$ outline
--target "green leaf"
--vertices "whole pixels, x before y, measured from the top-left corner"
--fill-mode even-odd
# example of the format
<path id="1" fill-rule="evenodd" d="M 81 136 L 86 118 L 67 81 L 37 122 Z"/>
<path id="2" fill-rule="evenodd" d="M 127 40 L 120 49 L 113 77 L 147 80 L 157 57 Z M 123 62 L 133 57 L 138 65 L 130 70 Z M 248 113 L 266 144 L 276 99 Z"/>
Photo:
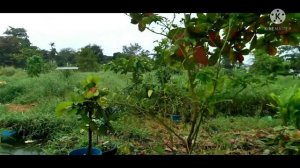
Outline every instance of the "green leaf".
<path id="1" fill-rule="evenodd" d="M 95 132 L 98 130 L 98 124 L 91 120 L 90 119 L 89 125 L 92 131 Z"/>
<path id="2" fill-rule="evenodd" d="M 214 108 L 215 110 L 214 106 L 210 106 L 206 109 L 208 110 L 208 115 L 211 116 L 214 114 Z"/>
<path id="3" fill-rule="evenodd" d="M 142 22 L 141 21 L 138 25 L 138 27 L 139 31 L 143 32 L 146 28 L 146 24 L 145 24 Z"/>
<path id="4" fill-rule="evenodd" d="M 163 146 L 159 144 L 158 143 L 155 147 L 154 145 L 153 151 L 154 151 L 161 155 L 165 154 L 165 150 L 164 146 Z"/>
<path id="5" fill-rule="evenodd" d="M 272 129 L 275 131 L 281 131 L 285 129 L 283 126 L 277 126 Z"/>
<path id="6" fill-rule="evenodd" d="M 175 39 L 179 37 L 176 36 L 179 36 L 183 34 L 185 29 L 186 28 L 178 28 L 170 30 L 168 34 L 167 35 L 168 38 L 173 40 L 177 40 Z"/>
<path id="7" fill-rule="evenodd" d="M 258 20 L 259 19 L 259 15 L 261 14 L 254 13 L 250 13 L 248 14 L 244 14 L 245 16 L 242 20 L 244 21 L 248 24 L 252 23 Z"/>
<path id="8" fill-rule="evenodd" d="M 146 25 L 147 24 L 151 24 L 153 20 L 152 17 L 144 17 L 141 22 Z"/>
<path id="9" fill-rule="evenodd" d="M 286 18 L 289 19 L 293 19 L 300 20 L 300 14 L 298 13 L 288 13 L 287 15 L 286 13 Z"/>
<path id="10" fill-rule="evenodd" d="M 130 13 L 130 17 L 138 22 L 140 22 L 143 18 L 143 14 L 139 13 Z"/>
<path id="11" fill-rule="evenodd" d="M 201 22 L 205 22 L 207 20 L 208 16 L 206 16 L 202 13 L 197 13 L 198 20 Z"/>
<path id="12" fill-rule="evenodd" d="M 267 33 L 267 30 L 263 28 L 258 28 L 257 30 L 257 34 L 263 34 Z"/>
<path id="13" fill-rule="evenodd" d="M 208 70 L 202 69 L 201 71 L 197 72 L 196 77 L 198 79 L 204 83 L 209 83 L 207 82 L 211 81 L 214 76 L 214 73 L 213 72 Z"/>
<path id="14" fill-rule="evenodd" d="M 105 135 L 107 131 L 107 127 L 103 124 L 99 126 L 97 130 L 97 134 L 100 135 Z"/>
<path id="15" fill-rule="evenodd" d="M 200 23 L 196 25 L 201 31 L 201 32 L 206 31 L 207 31 L 212 28 L 210 27 L 213 26 L 209 23 Z"/>
<path id="16" fill-rule="evenodd" d="M 148 97 L 150 98 L 153 92 L 153 90 L 148 90 Z"/>
<path id="17" fill-rule="evenodd" d="M 100 78 L 96 76 L 91 75 L 87 77 L 87 79 L 82 82 L 82 84 L 84 88 L 85 89 L 89 89 L 96 86 L 99 82 L 100 80 Z"/>
<path id="18" fill-rule="evenodd" d="M 288 37 L 289 42 L 289 46 L 290 45 L 296 46 L 299 45 L 299 40 L 297 36 L 292 34 L 291 33 Z"/>
<path id="19" fill-rule="evenodd" d="M 108 107 L 108 102 L 106 97 L 101 97 L 98 102 L 102 108 L 104 108 Z"/>
<path id="20" fill-rule="evenodd" d="M 251 52 L 250 51 L 249 49 L 245 49 L 241 51 L 241 54 L 246 55 L 247 55 Z"/>
<path id="21" fill-rule="evenodd" d="M 58 116 L 62 116 L 63 113 L 69 110 L 67 109 L 70 109 L 71 110 L 73 102 L 68 101 L 66 102 L 62 102 L 58 104 L 55 110 L 56 115 Z"/>
<path id="22" fill-rule="evenodd" d="M 88 99 L 89 99 L 93 97 L 94 97 L 94 95 L 91 91 L 87 91 L 85 95 L 83 96 Z"/>
<path id="23" fill-rule="evenodd" d="M 137 20 L 133 19 L 131 19 L 131 23 L 134 24 L 138 24 L 139 22 Z"/>
<path id="24" fill-rule="evenodd" d="M 281 100 L 280 100 L 278 96 L 273 93 L 271 93 L 270 96 L 275 102 L 278 106 L 282 105 L 283 104 Z"/>
<path id="25" fill-rule="evenodd" d="M 218 20 L 218 14 L 216 13 L 208 13 L 207 12 L 206 17 L 209 22 L 215 22 L 216 20 L 217 18 Z"/>
<path id="26" fill-rule="evenodd" d="M 229 50 L 229 57 L 230 61 L 235 62 L 236 60 L 235 52 L 234 52 L 232 48 Z"/>
<path id="27" fill-rule="evenodd" d="M 102 88 L 104 89 L 100 90 L 100 96 L 104 96 L 108 95 L 109 91 L 109 89 L 107 88 Z"/>

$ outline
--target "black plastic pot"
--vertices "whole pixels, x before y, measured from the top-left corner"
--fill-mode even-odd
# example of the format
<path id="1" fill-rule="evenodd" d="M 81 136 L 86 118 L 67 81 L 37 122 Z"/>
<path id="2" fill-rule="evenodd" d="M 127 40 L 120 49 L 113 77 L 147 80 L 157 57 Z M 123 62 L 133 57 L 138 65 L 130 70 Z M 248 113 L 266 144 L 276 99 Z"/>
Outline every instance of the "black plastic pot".
<path id="1" fill-rule="evenodd" d="M 112 147 L 111 149 L 107 150 L 103 150 L 102 155 L 111 156 L 111 155 L 115 155 L 116 154 L 118 149 L 117 146 Z"/>

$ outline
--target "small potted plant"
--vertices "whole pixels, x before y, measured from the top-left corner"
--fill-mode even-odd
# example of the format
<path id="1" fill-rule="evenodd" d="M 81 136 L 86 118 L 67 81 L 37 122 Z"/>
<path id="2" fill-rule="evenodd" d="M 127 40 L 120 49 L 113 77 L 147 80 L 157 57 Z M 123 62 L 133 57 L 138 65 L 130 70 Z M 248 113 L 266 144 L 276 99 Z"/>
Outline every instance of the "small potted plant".
<path id="1" fill-rule="evenodd" d="M 106 118 L 107 120 L 104 110 L 107 106 L 107 100 L 105 96 L 109 93 L 107 88 L 99 89 L 99 78 L 94 76 L 90 76 L 82 82 L 82 89 L 76 89 L 76 94 L 73 96 L 72 101 L 62 102 L 56 107 L 56 113 L 59 117 L 64 113 L 70 114 L 75 112 L 79 117 L 79 118 L 83 123 L 83 128 L 87 129 L 88 133 L 88 148 L 82 148 L 71 152 L 70 155 L 102 155 L 102 150 L 92 147 L 92 138 L 93 132 L 98 134 L 105 133 L 108 128 L 106 124 L 98 124 L 101 123 L 107 123 Z M 100 122 L 103 121 L 105 122 Z"/>

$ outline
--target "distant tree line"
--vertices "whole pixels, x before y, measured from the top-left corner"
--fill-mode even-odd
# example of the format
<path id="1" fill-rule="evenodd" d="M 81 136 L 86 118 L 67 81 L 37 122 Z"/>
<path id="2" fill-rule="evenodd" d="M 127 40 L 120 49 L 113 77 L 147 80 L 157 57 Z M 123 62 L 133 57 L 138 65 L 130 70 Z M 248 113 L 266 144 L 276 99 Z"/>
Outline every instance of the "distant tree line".
<path id="1" fill-rule="evenodd" d="M 15 28 L 10 26 L 3 34 L 5 35 L 0 36 L 0 66 L 12 66 L 18 68 L 26 68 L 26 62 L 30 57 L 35 56 L 40 56 L 45 64 L 45 66 L 78 66 L 81 71 L 97 71 L 101 65 L 101 64 L 105 64 L 114 59 L 121 57 L 140 56 L 145 55 L 145 56 L 149 55 L 149 51 L 142 50 L 144 49 L 136 43 L 129 46 L 123 46 L 123 52 L 118 52 L 113 54 L 113 56 L 107 56 L 103 54 L 103 50 L 100 45 L 93 44 L 89 44 L 81 48 L 77 51 L 71 48 L 64 48 L 59 51 L 56 50 L 54 42 L 51 42 L 48 50 L 41 49 L 36 46 L 32 45 L 29 39 L 26 29 L 22 28 Z"/>

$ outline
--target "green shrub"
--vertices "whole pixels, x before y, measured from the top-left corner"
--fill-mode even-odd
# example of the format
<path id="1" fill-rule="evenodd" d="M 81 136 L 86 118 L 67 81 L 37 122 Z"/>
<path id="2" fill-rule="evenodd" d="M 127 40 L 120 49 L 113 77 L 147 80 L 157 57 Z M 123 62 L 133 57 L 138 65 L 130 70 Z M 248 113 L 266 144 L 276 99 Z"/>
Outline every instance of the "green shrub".
<path id="1" fill-rule="evenodd" d="M 49 73 L 54 71 L 57 67 L 57 66 L 56 62 L 52 61 L 50 62 L 44 63 L 43 69 L 42 72 L 45 73 Z"/>
<path id="2" fill-rule="evenodd" d="M 12 76 L 16 73 L 16 69 L 13 67 L 1 67 L 0 70 L 0 76 Z"/>
<path id="3" fill-rule="evenodd" d="M 34 77 L 35 75 L 37 78 L 42 71 L 43 69 L 43 61 L 42 57 L 34 55 L 34 56 L 31 57 L 27 59 L 27 72 L 30 77 Z"/>
<path id="4" fill-rule="evenodd" d="M 0 76 L 13 76 L 15 73 L 15 71 L 13 67 L 0 67 Z"/>
<path id="5" fill-rule="evenodd" d="M 268 79 L 264 76 L 260 76 L 251 74 L 246 72 L 246 70 L 240 69 L 234 69 L 236 70 L 224 71 L 222 75 L 218 81 L 218 86 L 217 90 L 216 95 L 218 99 L 225 99 L 231 101 L 227 101 L 221 102 L 216 104 L 216 111 L 219 113 L 223 113 L 229 115 L 244 115 L 248 116 L 273 114 L 276 112 L 266 105 L 272 100 L 268 95 L 273 88 L 270 86 L 271 82 L 276 82 Z"/>
<path id="6" fill-rule="evenodd" d="M 276 154 L 295 155 L 300 155 L 300 131 L 294 127 L 293 126 L 287 127 L 278 126 L 274 128 L 273 128 L 267 137 L 264 137 L 260 139 L 260 140 L 264 142 L 265 146 L 264 154 Z"/>
<path id="7" fill-rule="evenodd" d="M 275 75 L 279 73 L 280 74 L 287 74 L 289 67 L 288 63 L 284 62 L 283 58 L 281 57 L 273 57 L 265 53 L 266 52 L 262 50 L 258 50 L 256 51 L 255 52 L 255 59 L 253 65 L 251 65 L 250 70 L 250 72 L 257 74 L 269 75 L 271 74 Z"/>
<path id="8" fill-rule="evenodd" d="M 294 87 L 295 88 L 289 88 L 282 93 L 283 94 L 277 95 L 271 92 L 270 97 L 271 97 L 273 101 L 271 105 L 271 107 L 273 107 L 277 110 L 277 114 L 280 119 L 282 119 L 284 125 L 292 125 L 296 127 L 298 129 L 300 129 L 300 89 L 298 89 Z"/>
<path id="9" fill-rule="evenodd" d="M 0 103 L 8 103 L 12 101 L 17 97 L 23 94 L 25 89 L 25 87 L 16 83 L 17 84 L 8 84 L 4 87 L 0 89 Z"/>
<path id="10" fill-rule="evenodd" d="M 66 92 L 72 90 L 75 85 L 80 82 L 73 80 L 68 80 L 60 77 L 59 73 L 50 73 L 46 74 L 42 74 L 39 78 L 27 78 L 17 81 L 17 83 L 25 88 L 24 92 L 15 98 L 14 101 L 20 103 L 24 104 L 25 103 L 29 103 L 37 101 L 40 101 L 45 98 L 49 99 L 51 97 L 64 97 Z"/>
<path id="11" fill-rule="evenodd" d="M 13 129 L 17 131 L 18 135 L 24 139 L 39 139 L 46 140 L 50 139 L 54 137 L 56 133 L 61 132 L 61 131 L 67 133 L 71 131 L 76 125 L 76 122 L 66 120 L 58 119 L 52 114 L 44 115 L 29 114 L 20 116 L 18 116 L 10 114 L 5 114 L 7 115 L 2 115 L 0 118 L 0 128 L 9 128 Z"/>

